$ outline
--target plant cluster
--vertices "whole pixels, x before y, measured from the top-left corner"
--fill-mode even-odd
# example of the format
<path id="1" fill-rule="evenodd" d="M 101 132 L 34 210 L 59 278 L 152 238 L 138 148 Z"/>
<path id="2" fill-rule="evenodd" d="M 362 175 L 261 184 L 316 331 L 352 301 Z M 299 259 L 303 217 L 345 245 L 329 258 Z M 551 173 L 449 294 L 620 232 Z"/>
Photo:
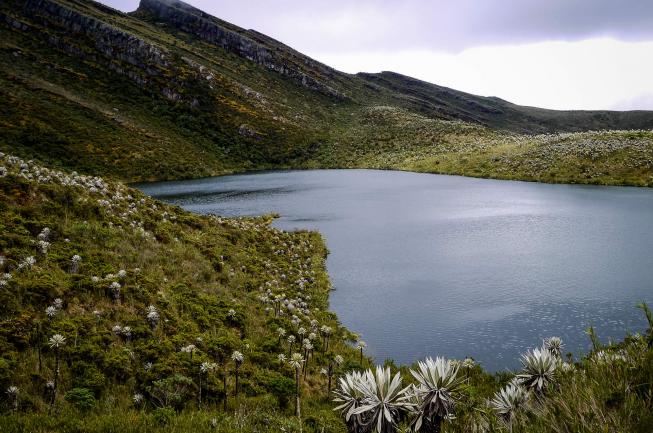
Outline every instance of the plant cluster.
<path id="1" fill-rule="evenodd" d="M 541 346 L 522 354 L 522 370 L 515 374 L 496 375 L 504 385 L 493 383 L 486 388 L 483 380 L 485 375 L 470 358 L 461 361 L 438 358 L 420 361 L 408 370 L 410 383 L 403 385 L 402 370 L 393 374 L 390 367 L 378 366 L 374 369 L 347 372 L 339 381 L 338 387 L 334 392 L 335 411 L 340 413 L 350 433 L 439 432 L 444 430 L 455 432 L 491 432 L 495 431 L 524 432 L 592 431 L 609 426 L 616 431 L 645 431 L 653 426 L 653 418 L 646 414 L 650 409 L 653 387 L 648 381 L 653 375 L 652 354 L 643 335 L 635 334 L 622 343 L 605 347 L 599 344 L 592 352 L 575 364 L 562 359 L 563 343 L 559 337 L 546 338 Z M 614 392 L 622 392 L 623 405 L 617 404 L 614 400 Z M 648 336 L 653 335 L 653 320 L 649 320 Z M 641 304 L 648 318 L 653 317 L 645 304 Z M 473 369 L 466 374 L 462 373 L 462 369 Z M 636 410 L 639 415 L 634 417 L 631 410 Z"/>

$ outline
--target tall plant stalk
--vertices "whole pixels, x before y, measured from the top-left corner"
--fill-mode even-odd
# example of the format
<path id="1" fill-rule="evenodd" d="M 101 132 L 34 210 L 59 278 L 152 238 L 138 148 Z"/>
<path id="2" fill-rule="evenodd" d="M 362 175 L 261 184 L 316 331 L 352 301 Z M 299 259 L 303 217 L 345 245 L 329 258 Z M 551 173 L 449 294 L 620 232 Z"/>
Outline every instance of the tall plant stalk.
<path id="1" fill-rule="evenodd" d="M 293 353 L 290 359 L 289 363 L 291 367 L 295 369 L 295 416 L 301 419 L 301 412 L 300 391 L 300 387 L 301 371 L 305 361 L 304 357 L 299 353 Z"/>

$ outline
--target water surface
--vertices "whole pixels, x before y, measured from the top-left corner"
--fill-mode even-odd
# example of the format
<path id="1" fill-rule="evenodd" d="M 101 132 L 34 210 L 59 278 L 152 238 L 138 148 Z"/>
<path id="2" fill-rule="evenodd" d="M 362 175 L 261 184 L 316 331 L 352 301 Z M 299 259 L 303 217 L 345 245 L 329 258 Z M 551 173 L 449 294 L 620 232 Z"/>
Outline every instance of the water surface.
<path id="1" fill-rule="evenodd" d="M 555 335 L 562 337 L 568 350 L 578 353 L 589 346 L 583 330 L 592 324 L 603 341 L 622 338 L 627 331 L 642 331 L 646 325 L 642 312 L 633 307 L 641 300 L 653 303 L 653 189 L 558 185 L 476 179 L 460 177 L 373 170 L 318 170 L 269 172 L 206 179 L 138 185 L 146 193 L 198 213 L 213 213 L 229 216 L 280 213 L 275 225 L 284 229 L 316 229 L 323 234 L 331 253 L 326 264 L 335 289 L 330 298 L 331 308 L 348 328 L 361 334 L 378 363 L 389 357 L 404 364 L 431 354 L 459 358 L 471 356 L 491 371 L 517 367 L 519 354 L 541 343 L 542 338 Z"/>

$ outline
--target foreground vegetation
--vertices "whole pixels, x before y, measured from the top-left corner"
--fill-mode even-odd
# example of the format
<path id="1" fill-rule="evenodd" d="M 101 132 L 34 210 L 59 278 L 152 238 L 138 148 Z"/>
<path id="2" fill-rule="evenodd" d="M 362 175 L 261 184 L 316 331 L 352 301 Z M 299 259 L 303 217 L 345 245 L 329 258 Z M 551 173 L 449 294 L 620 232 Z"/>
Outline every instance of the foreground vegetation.
<path id="1" fill-rule="evenodd" d="M 329 284 L 324 268 L 325 247 L 315 232 L 286 233 L 270 227 L 271 217 L 235 219 L 195 215 L 154 200 L 119 183 L 54 170 L 4 154 L 0 160 L 0 298 L 0 385 L 2 389 L 0 430 L 4 432 L 142 432 L 239 431 L 392 432 L 402 430 L 462 432 L 510 431 L 515 432 L 649 432 L 653 426 L 653 327 L 618 344 L 602 345 L 592 331 L 593 350 L 582 360 L 563 359 L 563 343 L 554 338 L 523 356 L 524 371 L 491 375 L 472 360 L 428 359 L 411 367 L 388 364 L 372 369 L 364 355 L 365 343 L 338 324 L 336 317 L 327 311 Z"/>
<path id="2" fill-rule="evenodd" d="M 266 422 L 270 431 L 297 427 L 292 403 L 295 393 L 295 367 L 288 362 L 292 354 L 300 354 L 304 422 L 340 426 L 327 401 L 329 379 L 338 371 L 359 366 L 359 353 L 346 343 L 355 339 L 327 309 L 330 286 L 324 267 L 326 251 L 319 234 L 306 232 L 288 233 L 269 227 L 271 217 L 239 220 L 197 216 L 154 200 L 124 186 L 97 178 L 59 172 L 10 156 L 0 158 L 0 381 L 3 410 L 25 415 L 2 417 L 0 431 L 90 431 L 118 423 L 128 429 L 167 424 L 179 412 L 182 419 L 208 420 L 214 418 L 219 426 L 255 425 Z M 84 414 L 99 419 L 95 428 L 78 418 Z M 322 369 L 330 369 L 331 376 L 320 373 Z"/>
<path id="3" fill-rule="evenodd" d="M 523 369 L 515 374 L 505 373 L 492 378 L 482 372 L 470 358 L 463 361 L 428 358 L 410 369 L 404 368 L 393 374 L 390 369 L 381 367 L 363 372 L 348 372 L 341 378 L 336 400 L 350 432 L 396 432 L 401 431 L 446 432 L 493 432 L 498 431 L 521 432 L 648 432 L 653 428 L 653 319 L 647 306 L 642 304 L 650 322 L 647 337 L 637 334 L 616 345 L 603 347 L 589 328 L 595 349 L 587 356 L 574 364 L 569 354 L 567 361 L 563 361 L 563 342 L 555 336 L 545 340 L 541 348 L 535 348 L 522 355 Z M 404 387 L 402 381 L 408 377 L 411 383 Z"/>

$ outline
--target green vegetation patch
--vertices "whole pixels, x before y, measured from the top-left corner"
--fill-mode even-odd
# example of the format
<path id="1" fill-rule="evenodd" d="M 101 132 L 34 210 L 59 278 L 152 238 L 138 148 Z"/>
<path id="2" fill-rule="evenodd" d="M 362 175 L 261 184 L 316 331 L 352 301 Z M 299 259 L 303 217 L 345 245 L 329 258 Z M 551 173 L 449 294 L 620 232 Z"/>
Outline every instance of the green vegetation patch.
<path id="1" fill-rule="evenodd" d="M 280 421 L 270 421 L 271 426 L 285 425 L 294 412 L 296 368 L 288 361 L 296 355 L 301 356 L 301 394 L 306 400 L 305 415 L 341 426 L 327 401 L 328 383 L 341 365 L 359 365 L 359 354 L 347 343 L 356 337 L 341 326 L 328 310 L 329 282 L 325 270 L 326 249 L 319 235 L 311 232 L 283 232 L 270 226 L 273 217 L 230 219 L 213 216 L 199 216 L 161 203 L 123 185 L 98 178 L 52 170 L 13 156 L 1 155 L 0 164 L 0 386 L 2 390 L 16 389 L 0 402 L 8 417 L 0 421 L 0 431 L 88 430 L 105 428 L 108 423 L 131 429 L 127 424 L 174 426 L 189 413 L 199 410 L 207 424 L 219 411 L 224 422 L 236 411 L 244 425 L 261 423 L 260 408 Z M 94 427 L 73 420 L 83 416 L 98 421 Z M 31 423 L 42 417 L 49 419 L 35 430 Z M 331 364 L 331 375 L 320 374 Z"/>

